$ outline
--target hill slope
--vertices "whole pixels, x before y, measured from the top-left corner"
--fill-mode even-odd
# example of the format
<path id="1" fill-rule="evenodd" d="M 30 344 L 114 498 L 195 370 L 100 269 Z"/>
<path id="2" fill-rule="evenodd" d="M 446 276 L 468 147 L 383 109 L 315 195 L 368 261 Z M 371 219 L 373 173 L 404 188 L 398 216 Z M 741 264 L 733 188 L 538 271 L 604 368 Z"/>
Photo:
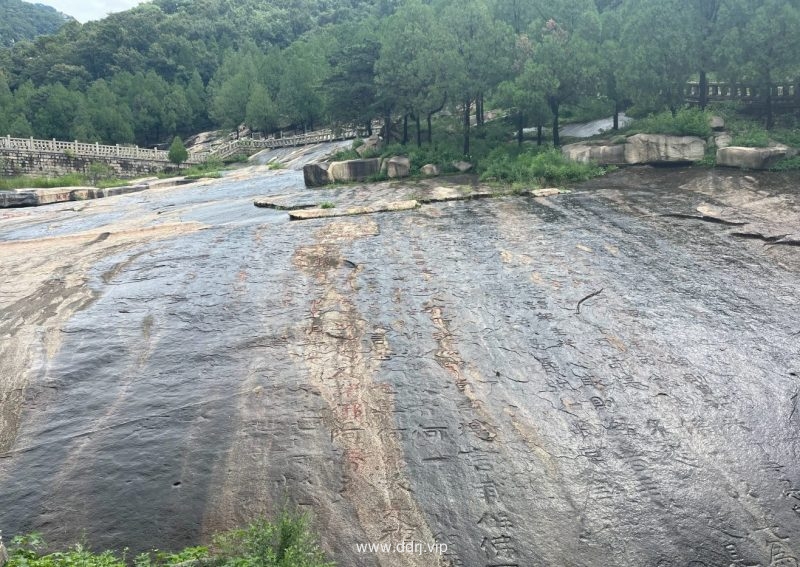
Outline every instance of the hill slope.
<path id="1" fill-rule="evenodd" d="M 51 7 L 40 4 L 34 4 L 17 0 L 0 0 L 0 13 L 4 14 L 0 22 L 0 47 L 10 47 L 20 40 L 33 39 L 38 36 L 56 33 L 71 17 L 61 13 Z"/>

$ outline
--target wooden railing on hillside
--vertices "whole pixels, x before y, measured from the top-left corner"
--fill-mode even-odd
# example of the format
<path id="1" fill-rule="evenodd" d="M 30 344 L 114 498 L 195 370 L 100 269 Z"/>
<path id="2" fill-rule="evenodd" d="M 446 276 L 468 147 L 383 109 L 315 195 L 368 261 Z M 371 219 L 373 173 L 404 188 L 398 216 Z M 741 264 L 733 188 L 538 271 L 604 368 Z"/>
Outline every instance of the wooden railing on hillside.
<path id="1" fill-rule="evenodd" d="M 800 100 L 796 85 L 790 82 L 772 85 L 768 92 L 764 88 L 751 85 L 735 84 L 716 82 L 710 82 L 708 85 L 707 102 L 739 101 L 748 104 L 757 105 L 766 104 L 769 95 L 772 105 L 776 107 L 786 107 L 791 108 L 800 106 Z M 684 93 L 687 102 L 694 104 L 699 103 L 701 94 L 699 82 L 690 82 L 685 86 Z"/>

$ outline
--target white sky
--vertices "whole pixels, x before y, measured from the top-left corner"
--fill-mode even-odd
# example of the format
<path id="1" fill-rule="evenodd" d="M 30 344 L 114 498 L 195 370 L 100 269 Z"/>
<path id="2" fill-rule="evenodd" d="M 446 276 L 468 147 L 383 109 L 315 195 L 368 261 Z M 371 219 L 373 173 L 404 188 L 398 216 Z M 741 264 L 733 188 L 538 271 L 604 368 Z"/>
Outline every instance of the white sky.
<path id="1" fill-rule="evenodd" d="M 83 23 L 87 21 L 100 19 L 113 12 L 124 11 L 137 5 L 143 3 L 143 0 L 25 0 L 34 3 L 39 3 L 54 7 L 59 11 L 71 16 Z"/>

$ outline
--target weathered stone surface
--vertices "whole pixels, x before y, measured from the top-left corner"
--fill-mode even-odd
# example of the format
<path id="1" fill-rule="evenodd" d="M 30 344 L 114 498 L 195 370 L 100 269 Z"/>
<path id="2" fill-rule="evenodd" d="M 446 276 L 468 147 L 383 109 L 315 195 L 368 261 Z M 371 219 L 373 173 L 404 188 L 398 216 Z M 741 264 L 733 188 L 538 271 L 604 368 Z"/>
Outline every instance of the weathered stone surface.
<path id="1" fill-rule="evenodd" d="M 318 187 L 326 185 L 332 182 L 332 180 L 329 175 L 329 164 L 324 162 L 319 163 L 311 163 L 303 166 L 303 170 L 304 180 L 306 187 Z"/>
<path id="2" fill-rule="evenodd" d="M 452 163 L 452 166 L 460 172 L 463 173 L 470 171 L 473 167 L 473 164 L 465 161 L 456 161 Z"/>
<path id="3" fill-rule="evenodd" d="M 724 130 L 725 126 L 725 122 L 723 118 L 719 116 L 712 116 L 709 120 L 709 126 L 715 131 L 720 131 Z"/>
<path id="4" fill-rule="evenodd" d="M 621 165 L 626 163 L 625 158 L 625 144 L 607 145 L 593 145 L 577 143 L 564 146 L 561 152 L 569 159 L 578 162 L 584 163 L 593 162 L 604 165 Z"/>
<path id="5" fill-rule="evenodd" d="M 380 151 L 384 145 L 383 140 L 379 135 L 374 135 L 364 140 L 364 144 L 355 149 L 359 156 L 363 157 L 366 155 L 370 154 L 374 155 L 375 153 Z"/>
<path id="6" fill-rule="evenodd" d="M 340 182 L 363 181 L 372 176 L 380 172 L 381 162 L 379 158 L 355 160 L 329 163 L 328 171 L 328 176 L 332 182 Z"/>
<path id="7" fill-rule="evenodd" d="M 421 167 L 421 174 L 428 176 L 437 176 L 440 174 L 440 170 L 438 166 L 433 164 L 427 164 Z"/>
<path id="8" fill-rule="evenodd" d="M 103 206 L 65 214 L 64 207 L 0 213 L 1 336 L 0 506 L 4 535 L 41 528 L 55 547 L 70 544 L 82 533 L 99 548 L 176 549 L 202 536 L 198 519 L 220 530 L 273 508 L 276 502 L 307 503 L 324 547 L 339 566 L 427 567 L 442 565 L 717 567 L 732 564 L 791 567 L 800 532 L 787 490 L 797 487 L 798 369 L 798 248 L 765 246 L 727 235 L 734 229 L 695 219 L 665 219 L 663 213 L 692 213 L 704 199 L 722 207 L 774 198 L 762 211 L 769 221 L 783 210 L 797 228 L 800 199 L 793 177 L 754 172 L 755 188 L 742 172 L 632 167 L 588 182 L 573 194 L 538 202 L 523 196 L 432 206 L 416 211 L 293 223 L 269 222 L 254 213 L 249 195 L 297 191 L 344 204 L 358 198 L 393 200 L 404 185 L 417 192 L 422 184 L 389 183 L 310 191 L 276 175 L 214 181 L 210 191 L 156 191 L 118 207 Z M 392 554 L 376 557 L 355 552 L 354 540 L 399 541 L 398 527 L 416 541 L 452 541 L 451 556 Z M 163 233 L 141 232 L 167 216 L 177 221 L 200 215 L 209 224 L 188 230 L 183 221 Z"/>
<path id="9" fill-rule="evenodd" d="M 364 206 L 345 208 L 331 208 L 327 209 L 315 208 L 298 210 L 289 212 L 289 216 L 291 220 L 304 220 L 334 217 L 361 215 L 383 212 L 392 212 L 410 210 L 418 207 L 419 203 L 415 200 L 407 200 L 384 203 L 380 203 Z"/>
<path id="10" fill-rule="evenodd" d="M 734 167 L 745 169 L 762 170 L 768 169 L 787 156 L 789 148 L 782 146 L 767 148 L 756 148 L 731 146 L 719 148 L 716 155 L 717 159 L 717 165 L 721 166 Z"/>
<path id="11" fill-rule="evenodd" d="M 653 164 L 676 163 L 689 163 L 703 160 L 707 143 L 698 137 L 688 136 L 675 136 L 648 134 L 638 134 L 628 138 L 624 147 L 625 163 L 630 164 Z"/>
<path id="12" fill-rule="evenodd" d="M 410 167 L 411 163 L 409 158 L 404 156 L 391 157 L 387 162 L 387 174 L 389 178 L 401 178 L 408 177 L 410 173 Z"/>

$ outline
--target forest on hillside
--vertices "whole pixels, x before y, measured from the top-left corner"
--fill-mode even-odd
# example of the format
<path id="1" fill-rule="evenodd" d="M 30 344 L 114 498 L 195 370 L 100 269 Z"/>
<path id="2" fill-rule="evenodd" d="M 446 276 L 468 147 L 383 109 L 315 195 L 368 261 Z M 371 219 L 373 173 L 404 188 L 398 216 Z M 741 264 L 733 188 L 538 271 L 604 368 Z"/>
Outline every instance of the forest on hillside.
<path id="1" fill-rule="evenodd" d="M 39 36 L 56 33 L 66 22 L 73 20 L 70 16 L 61 13 L 49 6 L 31 3 L 20 0 L 0 0 L 0 39 L 0 47 L 10 47 L 22 40 L 31 40 Z"/>
<path id="2" fill-rule="evenodd" d="M 241 124 L 265 134 L 283 129 L 309 129 L 325 124 L 368 125 L 374 118 L 411 123 L 418 143 L 428 140 L 434 116 L 442 112 L 463 116 L 464 152 L 469 153 L 470 110 L 482 121 L 486 107 L 506 108 L 519 127 L 551 126 L 556 144 L 559 119 L 566 110 L 584 106 L 611 112 L 625 108 L 641 115 L 682 106 L 686 81 L 722 80 L 747 85 L 766 93 L 774 82 L 792 80 L 800 74 L 800 0 L 378 0 L 156 0 L 96 22 L 69 22 L 56 33 L 0 50 L 0 135 L 152 145 L 214 127 L 234 129 Z M 768 128 L 774 120 L 769 103 L 763 116 Z"/>

